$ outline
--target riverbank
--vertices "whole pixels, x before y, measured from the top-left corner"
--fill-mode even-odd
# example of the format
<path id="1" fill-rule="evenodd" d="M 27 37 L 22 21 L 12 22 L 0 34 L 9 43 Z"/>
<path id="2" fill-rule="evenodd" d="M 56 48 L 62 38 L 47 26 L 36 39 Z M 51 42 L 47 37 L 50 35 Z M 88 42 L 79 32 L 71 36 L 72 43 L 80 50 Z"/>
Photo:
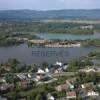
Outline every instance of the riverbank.
<path id="1" fill-rule="evenodd" d="M 57 43 L 55 44 L 48 44 L 44 46 L 47 47 L 53 47 L 51 48 L 55 47 L 62 48 L 63 47 L 64 48 L 77 47 L 81 47 L 81 43 L 69 44 L 62 45 Z"/>
<path id="2" fill-rule="evenodd" d="M 69 41 L 55 40 L 46 40 L 42 39 L 38 39 L 36 40 L 28 40 L 28 43 L 31 43 L 31 45 L 34 45 L 46 47 L 53 47 L 51 48 L 56 47 L 60 47 L 64 48 L 69 47 L 81 47 L 81 43 L 74 41 L 76 42 L 72 41 L 73 42 Z"/>
<path id="3" fill-rule="evenodd" d="M 40 39 L 40 38 L 34 35 L 26 34 L 17 34 L 7 33 L 6 35 L 6 33 L 2 35 L 0 33 L 0 46 L 3 47 L 16 46 L 24 43 L 30 39 Z"/>

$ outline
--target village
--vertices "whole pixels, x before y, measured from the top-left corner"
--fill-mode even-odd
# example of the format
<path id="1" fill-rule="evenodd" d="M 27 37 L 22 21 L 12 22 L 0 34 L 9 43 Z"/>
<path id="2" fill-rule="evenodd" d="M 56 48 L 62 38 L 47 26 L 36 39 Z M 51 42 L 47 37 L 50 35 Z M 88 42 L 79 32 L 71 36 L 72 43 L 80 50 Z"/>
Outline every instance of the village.
<path id="1" fill-rule="evenodd" d="M 0 100 L 100 100 L 100 0 L 0 0 Z"/>
<path id="2" fill-rule="evenodd" d="M 100 100 L 100 66 L 96 66 L 92 65 L 93 66 L 87 66 L 76 71 L 69 71 L 67 70 L 69 66 L 68 64 L 63 64 L 62 62 L 58 61 L 50 67 L 47 67 L 45 63 L 44 66 L 46 67 L 42 68 L 37 68 L 37 71 L 33 72 L 35 73 L 29 72 L 9 73 L 4 73 L 0 75 L 0 91 L 1 97 L 0 95 L 0 100 L 10 100 L 12 99 L 12 95 L 10 94 L 9 93 L 16 90 L 16 88 L 19 92 L 23 90 L 26 91 L 30 91 L 31 89 L 35 90 L 37 87 L 44 88 L 40 86 L 44 86 L 48 85 L 48 89 L 46 95 L 45 93 L 46 98 L 45 100 L 82 100 Z M 27 96 L 25 95 L 21 96 L 21 94 L 18 98 L 18 100 L 28 100 Z M 6 70 L 10 72 L 10 70 L 6 65 L 5 70 Z M 30 98 L 29 100 L 31 100 Z M 4 66 L 3 67 L 4 69 Z M 6 95 L 7 94 L 9 95 Z"/>

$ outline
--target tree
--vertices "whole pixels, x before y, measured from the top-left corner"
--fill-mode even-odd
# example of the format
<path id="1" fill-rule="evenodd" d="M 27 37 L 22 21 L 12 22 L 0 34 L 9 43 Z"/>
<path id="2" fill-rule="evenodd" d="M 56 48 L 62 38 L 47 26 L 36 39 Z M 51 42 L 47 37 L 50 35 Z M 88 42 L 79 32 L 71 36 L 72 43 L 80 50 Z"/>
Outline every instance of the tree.
<path id="1" fill-rule="evenodd" d="M 42 68 L 45 69 L 47 66 L 48 68 L 48 63 L 47 62 L 43 62 L 42 64 Z"/>
<path id="2" fill-rule="evenodd" d="M 5 78 L 8 83 L 14 83 L 14 79 L 15 79 L 13 74 L 7 73 L 9 74 L 6 74 Z"/>

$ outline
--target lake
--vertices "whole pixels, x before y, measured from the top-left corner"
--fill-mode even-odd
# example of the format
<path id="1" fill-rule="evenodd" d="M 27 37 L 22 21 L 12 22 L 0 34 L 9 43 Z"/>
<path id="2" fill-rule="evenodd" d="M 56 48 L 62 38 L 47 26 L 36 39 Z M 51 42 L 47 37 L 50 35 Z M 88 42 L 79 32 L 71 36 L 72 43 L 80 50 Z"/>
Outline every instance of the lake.
<path id="1" fill-rule="evenodd" d="M 22 44 L 18 46 L 6 47 L 0 47 L 0 62 L 3 62 L 10 58 L 14 58 L 18 59 L 21 63 L 26 64 L 31 64 L 36 63 L 34 64 L 39 64 L 43 62 L 48 62 L 49 64 L 53 64 L 57 61 L 60 61 L 65 62 L 70 60 L 73 59 L 79 58 L 79 57 L 88 55 L 89 53 L 95 51 L 96 49 L 96 47 L 83 47 L 67 48 L 44 48 L 40 47 L 42 48 L 34 47 L 28 47 L 28 45 L 26 44 Z"/>
<path id="2" fill-rule="evenodd" d="M 66 33 L 62 34 L 58 33 L 37 33 L 36 35 L 42 38 L 47 39 L 55 39 L 68 40 L 79 40 L 92 39 L 100 39 L 100 33 L 96 32 L 93 34 L 76 34 L 78 35 L 74 34 L 70 34 Z"/>

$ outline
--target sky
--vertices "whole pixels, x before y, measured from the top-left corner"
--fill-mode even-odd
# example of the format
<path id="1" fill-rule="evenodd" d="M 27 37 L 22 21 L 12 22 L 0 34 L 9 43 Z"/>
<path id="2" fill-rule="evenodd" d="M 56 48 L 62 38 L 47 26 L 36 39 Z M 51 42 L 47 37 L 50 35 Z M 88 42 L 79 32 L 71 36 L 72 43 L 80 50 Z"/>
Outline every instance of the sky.
<path id="1" fill-rule="evenodd" d="M 51 10 L 66 9 L 96 9 L 100 8 L 100 0 L 0 0 L 0 10 L 9 10 L 20 9 L 24 9 L 39 10 Z"/>

